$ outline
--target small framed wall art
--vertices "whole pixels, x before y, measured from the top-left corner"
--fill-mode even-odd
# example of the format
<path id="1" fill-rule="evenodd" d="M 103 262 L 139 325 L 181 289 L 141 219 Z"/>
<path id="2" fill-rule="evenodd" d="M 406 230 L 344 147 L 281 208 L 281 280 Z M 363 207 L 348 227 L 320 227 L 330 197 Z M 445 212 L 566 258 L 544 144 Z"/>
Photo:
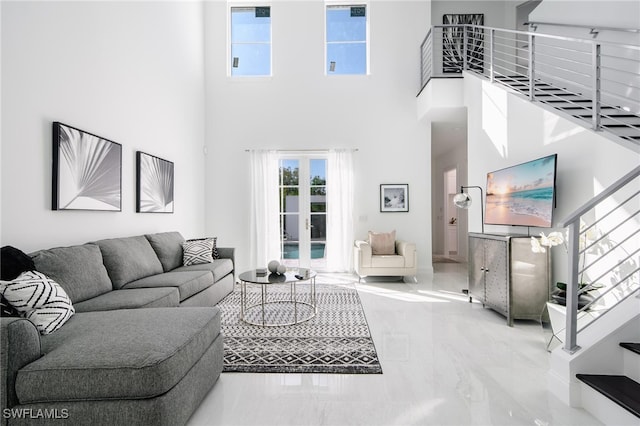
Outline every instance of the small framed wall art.
<path id="1" fill-rule="evenodd" d="M 137 150 L 136 157 L 136 212 L 163 213 L 174 213 L 174 163 Z"/>
<path id="2" fill-rule="evenodd" d="M 117 143 L 59 122 L 53 122 L 52 210 L 85 210 L 108 211 L 121 211 L 122 151 L 122 146 Z"/>
<path id="3" fill-rule="evenodd" d="M 409 212 L 408 188 L 408 184 L 380 184 L 380 212 Z"/>

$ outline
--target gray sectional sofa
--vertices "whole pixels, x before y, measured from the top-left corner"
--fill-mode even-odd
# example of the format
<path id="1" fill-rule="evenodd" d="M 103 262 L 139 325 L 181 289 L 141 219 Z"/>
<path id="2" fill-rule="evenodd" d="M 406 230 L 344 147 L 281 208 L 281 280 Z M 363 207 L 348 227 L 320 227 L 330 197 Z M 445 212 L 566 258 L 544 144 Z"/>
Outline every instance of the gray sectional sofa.
<path id="1" fill-rule="evenodd" d="M 1 424 L 47 424 L 51 423 L 129 425 L 139 424 L 166 425 L 184 424 L 217 380 L 222 370 L 223 338 L 220 332 L 220 310 L 214 305 L 232 291 L 234 284 L 234 249 L 218 248 L 220 258 L 211 263 L 182 267 L 182 237 L 177 231 L 149 235 L 101 240 L 83 245 L 42 250 L 31 254 L 37 270 L 52 278 L 62 286 L 72 300 L 76 313 L 59 330 L 47 335 L 40 335 L 32 322 L 22 318 L 1 318 Z"/>

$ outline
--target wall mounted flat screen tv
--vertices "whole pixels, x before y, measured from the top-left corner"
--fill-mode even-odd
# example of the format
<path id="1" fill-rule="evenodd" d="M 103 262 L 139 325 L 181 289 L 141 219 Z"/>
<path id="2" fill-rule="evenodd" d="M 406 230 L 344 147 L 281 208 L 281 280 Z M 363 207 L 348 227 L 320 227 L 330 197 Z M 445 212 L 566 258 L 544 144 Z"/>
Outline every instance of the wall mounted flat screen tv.
<path id="1" fill-rule="evenodd" d="M 551 227 L 555 196 L 556 154 L 548 156 L 488 173 L 486 190 L 485 219 L 485 224 L 523 226 L 532 227 Z"/>

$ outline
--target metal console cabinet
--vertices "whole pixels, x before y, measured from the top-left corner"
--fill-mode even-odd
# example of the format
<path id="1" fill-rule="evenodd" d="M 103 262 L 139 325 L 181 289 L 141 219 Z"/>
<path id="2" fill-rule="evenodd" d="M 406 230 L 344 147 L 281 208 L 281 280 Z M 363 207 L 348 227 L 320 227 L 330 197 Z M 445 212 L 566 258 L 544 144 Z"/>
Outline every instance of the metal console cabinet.
<path id="1" fill-rule="evenodd" d="M 474 298 L 480 301 L 486 306 L 505 316 L 509 326 L 513 326 L 513 319 L 539 319 L 550 294 L 550 260 L 549 253 L 532 253 L 530 236 L 469 233 L 469 302 Z"/>

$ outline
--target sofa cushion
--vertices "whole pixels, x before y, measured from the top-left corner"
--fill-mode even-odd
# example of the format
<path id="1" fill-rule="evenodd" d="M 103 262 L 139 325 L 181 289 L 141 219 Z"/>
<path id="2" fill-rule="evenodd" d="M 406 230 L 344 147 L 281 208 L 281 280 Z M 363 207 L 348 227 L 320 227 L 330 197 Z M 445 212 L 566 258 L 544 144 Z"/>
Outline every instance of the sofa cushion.
<path id="1" fill-rule="evenodd" d="M 207 263 L 187 266 L 183 266 L 175 269 L 176 272 L 181 271 L 211 271 L 213 275 L 214 282 L 217 282 L 233 271 L 233 263 L 231 259 L 219 259 L 214 261 L 211 263 Z"/>
<path id="2" fill-rule="evenodd" d="M 203 355 L 220 333 L 220 311 L 217 307 L 180 309 L 172 308 L 133 309 L 113 311 L 78 313 L 58 332 L 42 337 L 43 357 L 22 368 L 18 373 L 16 381 L 16 394 L 21 404 L 55 401 L 86 401 L 108 399 L 139 399 L 156 397 L 169 391 L 182 379 Z"/>
<path id="3" fill-rule="evenodd" d="M 179 291 L 174 287 L 166 287 L 162 288 L 130 289 L 115 290 L 85 301 L 75 304 L 76 312 L 87 312 L 123 309 L 150 308 L 165 307 L 176 307 L 180 304 Z"/>
<path id="4" fill-rule="evenodd" d="M 371 261 L 371 267 L 386 268 L 401 268 L 405 267 L 405 260 L 403 256 L 395 255 L 375 255 L 377 256 L 372 256 Z"/>
<path id="5" fill-rule="evenodd" d="M 376 233 L 369 230 L 369 242 L 371 246 L 373 255 L 391 255 L 395 254 L 395 246 L 396 230 L 388 233 Z"/>
<path id="6" fill-rule="evenodd" d="M 210 286 L 214 283 L 213 274 L 209 271 L 173 271 L 161 274 L 143 278 L 124 285 L 123 289 L 166 287 L 177 288 L 179 293 L 180 302 L 200 292 Z"/>
<path id="7" fill-rule="evenodd" d="M 9 303 L 35 324 L 40 334 L 47 335 L 57 330 L 76 312 L 68 296 L 62 287 L 52 279 L 37 271 L 26 271 L 11 281 L 0 281 L 0 292 Z"/>
<path id="8" fill-rule="evenodd" d="M 62 286 L 74 304 L 97 296 L 112 290 L 112 285 L 104 265 L 102 255 L 98 246 L 94 244 L 85 244 L 76 246 L 55 248 L 39 251 L 31 255 L 36 269 L 57 282 Z"/>
<path id="9" fill-rule="evenodd" d="M 104 264 L 113 284 L 113 289 L 120 289 L 123 285 L 141 278 L 162 273 L 163 267 L 155 252 L 147 239 L 143 236 L 136 236 L 132 237 L 100 240 L 96 242 L 102 253 Z"/>
<path id="10" fill-rule="evenodd" d="M 145 236 L 154 250 L 163 267 L 164 273 L 183 265 L 183 255 L 182 244 L 185 240 L 183 236 L 178 232 L 166 232 L 164 233 L 147 234 Z"/>

